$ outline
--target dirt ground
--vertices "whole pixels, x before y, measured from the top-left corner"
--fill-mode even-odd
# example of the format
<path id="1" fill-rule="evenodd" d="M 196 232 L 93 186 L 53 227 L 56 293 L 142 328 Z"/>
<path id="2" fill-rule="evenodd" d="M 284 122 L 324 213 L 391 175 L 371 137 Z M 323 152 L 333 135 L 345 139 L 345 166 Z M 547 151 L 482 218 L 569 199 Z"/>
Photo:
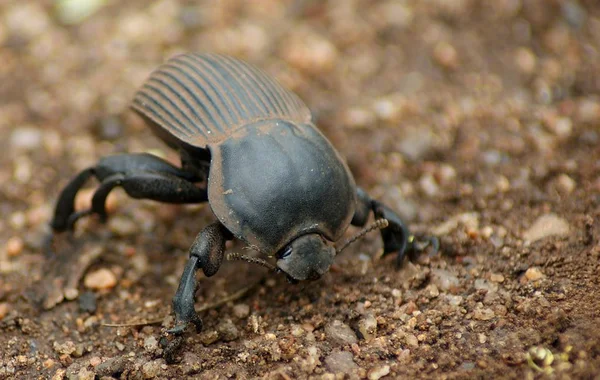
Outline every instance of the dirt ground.
<path id="1" fill-rule="evenodd" d="M 0 183 L 0 378 L 106 379 L 177 378 L 481 378 L 600 378 L 600 299 L 598 295 L 600 260 L 600 4 L 594 0 L 398 0 L 122 1 L 110 0 L 85 18 L 73 9 L 75 2 L 58 9 L 49 1 L 1 0 L 0 9 Z M 57 196 L 69 179 L 104 155 L 121 152 L 152 152 L 177 163 L 177 153 L 166 148 L 127 107 L 134 93 L 155 66 L 174 54 L 186 51 L 208 51 L 234 55 L 261 67 L 300 95 L 313 112 L 315 122 L 347 159 L 358 184 L 402 214 L 415 232 L 438 235 L 442 247 L 437 255 L 425 254 L 396 271 L 393 257 L 377 258 L 383 247 L 375 232 L 340 255 L 329 273 L 316 282 L 291 285 L 283 278 L 246 263 L 229 262 L 210 280 L 199 275 L 198 309 L 249 287 L 240 297 L 202 312 L 204 331 L 187 335 L 176 364 L 166 365 L 159 342 L 162 328 L 171 326 L 170 306 L 190 245 L 198 232 L 214 218 L 208 205 L 177 206 L 132 200 L 119 190 L 109 199 L 110 217 L 106 225 L 91 217 L 78 223 L 75 233 L 56 236 L 50 255 L 42 249 Z M 77 202 L 84 208 L 96 184 L 92 180 Z M 227 248 L 241 253 L 244 244 L 236 243 Z"/>

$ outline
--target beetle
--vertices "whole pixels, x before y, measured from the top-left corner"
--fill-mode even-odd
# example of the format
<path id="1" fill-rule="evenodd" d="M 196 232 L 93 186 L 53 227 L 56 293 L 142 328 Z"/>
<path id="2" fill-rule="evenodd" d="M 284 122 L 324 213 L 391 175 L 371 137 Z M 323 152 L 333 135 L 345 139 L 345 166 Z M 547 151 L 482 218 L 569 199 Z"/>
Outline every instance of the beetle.
<path id="1" fill-rule="evenodd" d="M 167 332 L 172 336 L 180 337 L 190 323 L 202 330 L 202 322 L 194 308 L 194 296 L 197 288 L 196 271 L 201 269 L 208 278 L 217 273 L 223 261 L 226 241 L 236 238 L 243 241 L 256 251 L 276 259 L 276 268 L 292 282 L 317 279 L 329 270 L 336 253 L 334 242 L 340 239 L 350 225 L 365 226 L 371 213 L 386 222 L 379 225 L 385 254 L 396 253 L 398 265 L 412 245 L 410 232 L 398 214 L 357 186 L 347 165 L 332 145 L 311 121 L 311 112 L 300 99 L 258 68 L 234 58 L 221 55 L 188 53 L 173 57 L 153 72 L 135 95 L 132 107 L 147 123 L 155 134 L 180 154 L 181 168 L 151 154 L 120 154 L 101 158 L 97 164 L 79 173 L 59 195 L 51 225 L 55 233 L 72 230 L 76 221 L 85 215 L 97 214 L 102 222 L 107 218 L 105 204 L 108 194 L 116 187 L 122 187 L 130 197 L 178 204 L 208 202 L 217 220 L 200 231 L 189 250 L 189 257 L 173 300 L 176 325 Z M 93 176 L 100 182 L 88 210 L 75 211 L 74 201 L 77 191 Z M 172 353 L 182 338 L 174 338 L 166 350 Z"/>

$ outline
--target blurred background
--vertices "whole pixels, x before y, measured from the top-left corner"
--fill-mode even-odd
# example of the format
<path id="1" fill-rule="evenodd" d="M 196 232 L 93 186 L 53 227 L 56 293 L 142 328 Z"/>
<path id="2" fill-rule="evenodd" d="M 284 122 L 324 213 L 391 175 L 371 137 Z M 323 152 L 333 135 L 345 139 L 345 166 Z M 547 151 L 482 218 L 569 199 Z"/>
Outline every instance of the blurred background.
<path id="1" fill-rule="evenodd" d="M 378 358 L 355 352 L 354 358 L 365 377 L 370 368 L 385 368 L 393 375 L 439 374 L 439 367 L 455 374 L 502 374 L 509 366 L 516 375 L 539 373 L 525 360 L 530 346 L 552 347 L 556 355 L 577 342 L 584 358 L 569 357 L 560 364 L 537 364 L 572 375 L 592 374 L 598 367 L 598 332 L 589 340 L 599 302 L 588 299 L 598 281 L 584 275 L 597 268 L 597 224 L 600 181 L 600 4 L 594 0 L 268 0 L 244 1 L 0 0 L 0 134 L 0 243 L 0 318 L 14 320 L 32 311 L 19 296 L 32 281 L 49 274 L 40 248 L 57 194 L 74 174 L 111 153 L 150 151 L 177 163 L 177 153 L 168 150 L 128 108 L 133 94 L 155 67 L 171 56 L 187 51 L 214 52 L 240 57 L 270 73 L 307 103 L 316 122 L 348 161 L 358 183 L 395 209 L 418 231 L 441 235 L 445 257 L 429 264 L 451 272 L 459 285 L 445 290 L 426 265 L 415 265 L 407 279 L 422 278 L 424 282 L 395 306 L 411 304 L 424 313 L 435 308 L 423 292 L 427 284 L 464 298 L 463 311 L 447 315 L 450 325 L 434 339 L 418 339 L 411 356 L 403 356 L 407 336 L 394 337 Z M 84 220 L 77 239 L 94 234 L 111 254 L 94 265 L 111 270 L 110 286 L 87 287 L 118 303 L 113 286 L 144 298 L 151 294 L 168 306 L 189 245 L 202 225 L 213 217 L 207 208 L 170 206 L 134 201 L 117 191 L 109 206 L 115 215 L 107 227 Z M 502 321 L 506 330 L 521 328 L 520 335 L 498 345 L 476 334 L 452 341 L 465 325 L 461 318 L 483 308 L 493 311 L 494 317 L 474 317 L 481 335 Z M 50 374 L 70 364 L 58 361 L 48 368 L 13 342 L 11 353 L 25 356 L 21 368 L 5 354 L 3 372 L 14 375 L 42 365 Z M 572 317 L 543 325 L 552 332 L 528 339 L 542 316 L 562 305 L 566 298 L 588 305 L 566 308 Z M 380 246 L 375 236 L 347 256 L 342 272 L 356 273 L 359 253 L 370 253 Z M 541 288 L 555 295 L 524 312 L 517 307 Z M 320 364 L 305 370 L 309 375 L 334 371 L 324 358 L 331 350 L 325 338 Z M 395 279 L 392 268 L 369 268 L 401 288 L 411 289 L 405 278 Z M 352 279 L 332 276 L 327 283 L 343 295 Z M 276 369 L 281 360 L 268 360 L 264 370 L 246 363 L 249 373 L 261 375 Z M 559 339 L 567 319 L 582 321 L 575 335 Z M 581 263 L 555 272 L 548 259 Z M 288 301 L 275 302 L 273 297 L 260 300 L 262 307 L 290 307 Z M 533 245 L 552 235 L 569 242 Z M 379 321 L 380 331 L 396 332 L 395 324 Z M 481 305 L 483 291 L 502 295 Z M 23 340 L 23 332 L 12 325 L 8 336 Z M 381 317 L 389 319 L 393 306 L 379 309 Z M 165 250 L 178 259 L 163 264 Z M 61 305 L 57 316 L 77 307 Z M 78 201 L 81 206 L 93 193 L 89 190 Z M 158 281 L 163 289 L 141 289 Z M 478 278 L 491 286 L 473 285 Z M 50 324 L 36 332 L 52 332 Z M 561 281 L 580 277 L 581 283 Z"/>

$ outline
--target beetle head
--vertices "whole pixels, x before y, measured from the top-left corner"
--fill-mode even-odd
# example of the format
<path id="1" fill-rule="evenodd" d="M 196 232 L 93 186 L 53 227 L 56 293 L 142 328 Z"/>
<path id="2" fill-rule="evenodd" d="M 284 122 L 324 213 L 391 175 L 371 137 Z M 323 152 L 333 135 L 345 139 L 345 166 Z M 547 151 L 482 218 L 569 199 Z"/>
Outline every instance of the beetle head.
<path id="1" fill-rule="evenodd" d="M 280 251 L 277 255 L 277 265 L 278 269 L 286 274 L 291 282 L 295 282 L 305 280 L 316 280 L 326 273 L 331 265 L 335 256 L 336 251 L 332 244 L 327 241 L 319 234 L 309 234 L 298 237 Z"/>

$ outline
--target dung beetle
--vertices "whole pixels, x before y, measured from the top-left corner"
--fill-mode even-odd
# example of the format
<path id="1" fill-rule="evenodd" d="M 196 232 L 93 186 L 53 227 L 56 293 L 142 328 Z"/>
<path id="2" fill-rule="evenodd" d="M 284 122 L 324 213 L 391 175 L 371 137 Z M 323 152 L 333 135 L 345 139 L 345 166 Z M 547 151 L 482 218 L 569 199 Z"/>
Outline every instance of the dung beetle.
<path id="1" fill-rule="evenodd" d="M 189 251 L 189 257 L 173 300 L 175 326 L 167 332 L 175 338 L 167 344 L 166 353 L 171 354 L 181 341 L 181 336 L 191 321 L 200 331 L 202 323 L 194 308 L 194 298 L 197 285 L 196 271 L 201 269 L 206 276 L 213 276 L 222 264 L 227 240 L 238 238 L 260 253 L 276 259 L 276 270 L 285 274 L 291 282 L 317 279 L 329 270 L 336 254 L 334 242 L 340 239 L 350 225 L 365 226 L 372 211 L 376 219 L 386 219 L 379 225 L 385 253 L 396 253 L 398 265 L 412 244 L 407 227 L 395 212 L 357 187 L 346 163 L 322 133 L 312 124 L 310 111 L 295 94 L 285 89 L 270 76 L 243 61 L 217 54 L 183 54 L 170 59 L 151 74 L 134 98 L 132 107 L 164 142 L 181 154 L 181 168 L 150 154 L 120 154 L 100 159 L 96 166 L 84 170 L 67 185 L 59 196 L 51 226 L 54 232 L 70 230 L 81 216 L 96 213 L 102 221 L 106 220 L 105 201 L 111 190 L 119 186 L 131 197 L 171 203 L 198 203 L 208 201 L 217 221 L 207 226 L 198 234 Z M 75 211 L 74 200 L 79 190 L 92 175 L 100 181 L 89 210 Z"/>

